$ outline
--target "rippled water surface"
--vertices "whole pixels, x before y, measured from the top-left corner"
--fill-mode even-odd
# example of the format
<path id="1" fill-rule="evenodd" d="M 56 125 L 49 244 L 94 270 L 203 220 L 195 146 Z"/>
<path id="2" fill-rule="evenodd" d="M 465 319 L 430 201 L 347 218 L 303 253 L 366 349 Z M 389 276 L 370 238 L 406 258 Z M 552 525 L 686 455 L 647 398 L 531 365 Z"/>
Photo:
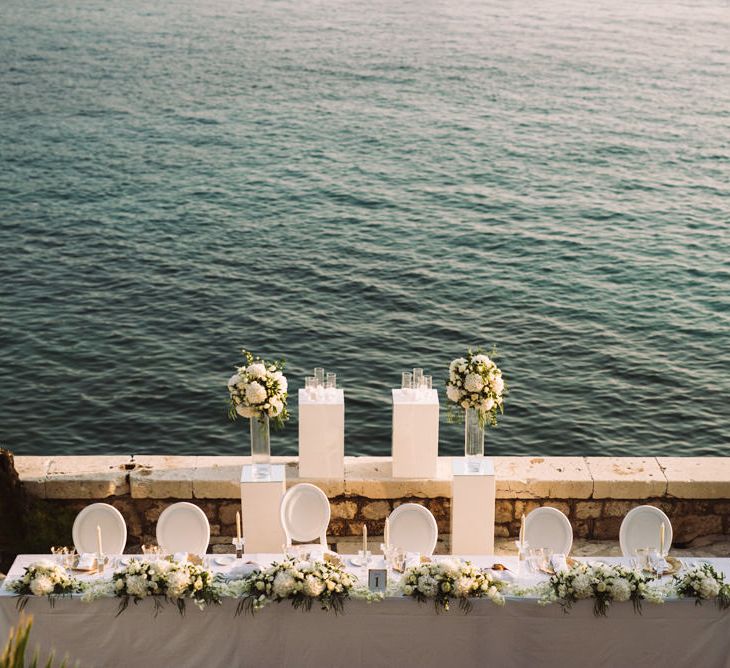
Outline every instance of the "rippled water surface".
<path id="1" fill-rule="evenodd" d="M 470 345 L 498 346 L 511 391 L 502 425 L 488 434 L 487 451 L 500 454 L 726 454 L 730 435 L 730 7 L 726 1 L 556 0 L 547 1 L 301 0 L 199 1 L 5 0 L 0 5 L 0 440 L 18 453 L 242 453 L 247 447 L 247 424 L 227 421 L 225 384 L 243 345 L 268 356 L 286 356 L 293 389 L 316 364 L 335 370 L 347 389 L 347 452 L 387 454 L 392 424 L 389 391 L 405 367 L 419 365 L 443 379 L 448 362 Z M 275 455 L 296 451 L 297 416 L 272 440 Z M 442 418 L 441 453 L 462 449 L 462 431 Z"/>

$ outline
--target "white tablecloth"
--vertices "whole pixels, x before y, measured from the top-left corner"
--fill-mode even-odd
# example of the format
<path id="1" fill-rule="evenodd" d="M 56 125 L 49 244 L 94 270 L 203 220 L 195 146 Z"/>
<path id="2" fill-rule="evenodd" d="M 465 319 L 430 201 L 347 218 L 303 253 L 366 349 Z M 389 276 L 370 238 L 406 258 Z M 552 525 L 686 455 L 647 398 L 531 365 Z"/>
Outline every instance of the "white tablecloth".
<path id="1" fill-rule="evenodd" d="M 222 606 L 200 611 L 190 603 L 182 619 L 171 605 L 154 618 L 152 601 L 145 601 L 115 618 L 118 602 L 112 598 L 85 603 L 77 599 L 62 599 L 51 609 L 47 600 L 31 598 L 26 609 L 35 619 L 31 641 L 80 661 L 82 668 L 93 666 L 113 667 L 274 666 L 377 666 L 390 667 L 533 666 L 602 666 L 711 667 L 730 666 L 730 612 L 721 612 L 710 602 L 696 608 L 693 601 L 671 601 L 659 606 L 645 604 L 642 616 L 635 615 L 630 603 L 613 605 L 606 618 L 594 618 L 590 601 L 580 602 L 566 615 L 558 605 L 542 607 L 535 600 L 509 599 L 503 608 L 486 601 L 475 601 L 472 612 L 465 616 L 455 605 L 449 613 L 436 614 L 432 606 L 401 598 L 390 598 L 376 604 L 350 600 L 342 616 L 313 609 L 310 613 L 293 610 L 289 603 L 273 604 L 253 616 L 234 617 L 236 601 L 226 599 Z M 4 638 L 17 617 L 15 597 L 0 591 L 0 638 Z M 9 576 L 20 575 L 23 566 L 39 557 L 19 556 Z M 711 560 L 721 571 L 730 572 L 730 560 Z M 495 558 L 473 560 L 490 566 Z M 497 557 L 502 563 L 513 564 L 509 558 Z"/>

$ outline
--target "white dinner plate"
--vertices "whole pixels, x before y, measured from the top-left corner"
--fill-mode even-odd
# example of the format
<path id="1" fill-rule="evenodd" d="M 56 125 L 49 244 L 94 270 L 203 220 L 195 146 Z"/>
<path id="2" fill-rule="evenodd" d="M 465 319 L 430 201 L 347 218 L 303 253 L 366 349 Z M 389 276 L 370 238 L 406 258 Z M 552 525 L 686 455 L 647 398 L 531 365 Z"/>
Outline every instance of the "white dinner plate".
<path id="1" fill-rule="evenodd" d="M 126 524 L 122 515 L 117 509 L 107 503 L 94 503 L 81 510 L 75 519 L 72 530 L 72 536 L 76 552 L 81 553 L 97 553 L 97 526 L 101 529 L 102 539 L 102 548 L 105 554 L 120 554 L 124 552 L 127 537 Z"/>
<path id="2" fill-rule="evenodd" d="M 418 504 L 408 503 L 397 507 L 389 517 L 389 541 L 391 545 L 407 552 L 412 552 L 430 556 L 434 551 L 438 537 L 438 528 L 434 517 L 428 509 Z"/>
<path id="3" fill-rule="evenodd" d="M 180 502 L 171 505 L 163 511 L 158 520 L 156 530 L 157 541 L 165 554 L 173 554 L 183 552 L 202 555 L 207 552 L 210 536 L 210 527 L 206 515 L 198 506 L 187 502 Z"/>
<path id="4" fill-rule="evenodd" d="M 563 554 L 567 556 L 570 552 L 573 540 L 573 530 L 567 517 L 560 511 L 554 508 L 545 506 L 534 510 L 525 518 L 525 538 L 530 548 L 551 548 L 554 554 Z"/>
<path id="5" fill-rule="evenodd" d="M 219 556 L 214 559 L 214 564 L 221 566 L 227 566 L 232 564 L 236 559 L 236 557 L 232 555 L 222 555 L 224 556 Z"/>
<path id="6" fill-rule="evenodd" d="M 635 556 L 637 549 L 654 547 L 658 550 L 660 546 L 660 527 L 663 522 L 665 529 L 665 552 L 668 552 L 672 543 L 673 533 L 670 520 L 662 510 L 653 506 L 643 505 L 632 509 L 625 517 L 621 525 L 619 537 L 622 554 L 629 557 Z"/>

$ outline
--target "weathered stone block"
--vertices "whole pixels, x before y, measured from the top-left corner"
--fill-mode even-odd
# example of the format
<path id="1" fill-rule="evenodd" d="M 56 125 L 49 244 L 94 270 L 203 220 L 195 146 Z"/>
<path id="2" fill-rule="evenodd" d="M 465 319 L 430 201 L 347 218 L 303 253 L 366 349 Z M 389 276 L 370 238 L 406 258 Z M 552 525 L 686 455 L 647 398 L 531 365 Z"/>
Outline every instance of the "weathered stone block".
<path id="1" fill-rule="evenodd" d="M 128 456 L 90 456 L 88 457 L 54 457 L 51 461 L 45 483 L 45 494 L 47 498 L 68 499 L 105 499 L 109 497 L 128 494 L 129 488 L 128 472 L 126 467 L 130 460 Z"/>
<path id="2" fill-rule="evenodd" d="M 658 462 L 667 480 L 667 494 L 680 498 L 712 499 L 719 498 L 730 499 L 730 457 L 658 457 Z"/>
<path id="3" fill-rule="evenodd" d="M 331 511 L 331 517 L 334 519 L 353 519 L 356 515 L 358 511 L 358 504 L 353 500 L 332 501 L 330 505 Z"/>
<path id="4" fill-rule="evenodd" d="M 495 525 L 495 537 L 508 537 L 510 534 L 509 528 L 504 525 Z"/>
<path id="5" fill-rule="evenodd" d="M 667 488 L 667 481 L 656 459 L 652 457 L 643 458 L 637 457 L 587 457 L 586 462 L 593 480 L 593 498 L 638 499 L 665 495 Z"/>
<path id="6" fill-rule="evenodd" d="M 250 463 L 251 457 L 232 457 L 200 456 L 195 459 L 193 481 L 193 497 L 201 499 L 233 499 L 240 498 L 240 484 L 242 468 L 245 463 Z"/>
<path id="7" fill-rule="evenodd" d="M 510 522 L 514 516 L 514 502 L 506 499 L 498 499 L 495 503 L 495 522 L 497 523 Z"/>
<path id="8" fill-rule="evenodd" d="M 236 518 L 236 513 L 242 513 L 241 508 L 240 495 L 239 497 L 239 501 L 235 502 L 224 501 L 220 503 L 219 510 L 219 517 L 222 523 L 226 525 L 231 525 L 235 526 Z"/>
<path id="9" fill-rule="evenodd" d="M 608 517 L 604 518 L 593 520 L 593 538 L 604 540 L 608 539 L 613 540 L 617 540 L 618 538 L 622 518 L 618 517 Z"/>
<path id="10" fill-rule="evenodd" d="M 451 496 L 451 458 L 443 457 L 439 458 L 438 476 L 434 479 L 393 479 L 392 474 L 392 463 L 390 457 L 345 457 L 345 493 L 349 496 L 361 496 L 372 499 L 392 499 L 408 497 L 430 498 Z"/>
<path id="11" fill-rule="evenodd" d="M 599 518 L 601 515 L 603 505 L 601 502 L 591 501 L 578 501 L 575 505 L 575 517 L 579 520 L 592 519 Z"/>
<path id="12" fill-rule="evenodd" d="M 558 510 L 568 517 L 570 516 L 571 512 L 570 505 L 565 501 L 546 500 L 543 505 L 545 507 L 550 507 L 554 508 Z"/>
<path id="13" fill-rule="evenodd" d="M 542 501 L 528 501 L 516 499 L 514 503 L 515 505 L 515 519 L 521 520 L 522 515 L 526 516 L 535 509 L 542 506 Z"/>
<path id="14" fill-rule="evenodd" d="M 723 529 L 722 518 L 716 515 L 705 515 L 703 516 L 688 516 L 678 517 L 672 520 L 673 538 L 673 543 L 682 544 L 693 540 L 700 536 L 722 533 Z"/>
<path id="15" fill-rule="evenodd" d="M 641 504 L 640 502 L 632 501 L 605 501 L 603 508 L 603 517 L 618 517 L 622 518 L 633 508 Z"/>
<path id="16" fill-rule="evenodd" d="M 374 502 L 367 503 L 362 507 L 360 512 L 362 517 L 366 519 L 371 519 L 373 520 L 386 518 L 390 513 L 390 504 L 386 501 L 372 501 Z"/>
<path id="17" fill-rule="evenodd" d="M 184 500 L 193 498 L 193 481 L 197 457 L 138 456 L 133 459 L 137 467 L 129 473 L 130 489 L 132 498 L 164 498 Z"/>
<path id="18" fill-rule="evenodd" d="M 593 490 L 593 481 L 584 459 L 580 457 L 494 457 L 496 477 L 496 498 L 539 498 L 580 499 L 589 498 Z"/>

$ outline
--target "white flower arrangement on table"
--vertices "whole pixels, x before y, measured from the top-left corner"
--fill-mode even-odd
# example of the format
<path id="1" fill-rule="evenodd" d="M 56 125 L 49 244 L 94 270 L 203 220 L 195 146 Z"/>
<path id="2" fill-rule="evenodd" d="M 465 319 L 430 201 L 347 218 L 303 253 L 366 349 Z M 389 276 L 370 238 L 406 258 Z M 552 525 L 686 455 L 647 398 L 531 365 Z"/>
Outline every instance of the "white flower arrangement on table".
<path id="1" fill-rule="evenodd" d="M 242 349 L 247 364 L 238 368 L 237 372 L 228 381 L 227 385 L 230 396 L 229 415 L 233 420 L 238 416 L 249 418 L 259 418 L 266 415 L 273 420 L 276 427 L 281 427 L 289 416 L 287 407 L 288 383 L 283 373 L 285 362 L 280 360 L 269 363 L 247 351 Z"/>
<path id="2" fill-rule="evenodd" d="M 49 604 L 53 607 L 57 598 L 81 592 L 84 585 L 78 580 L 67 575 L 66 571 L 63 567 L 48 560 L 41 560 L 26 567 L 23 576 L 17 580 L 9 582 L 6 586 L 19 597 L 17 606 L 19 610 L 23 609 L 31 596 L 46 596 L 49 600 Z"/>
<path id="3" fill-rule="evenodd" d="M 290 600 L 295 609 L 310 610 L 315 601 L 324 611 L 343 612 L 345 601 L 350 598 L 357 584 L 355 576 L 347 572 L 341 565 L 321 560 L 308 561 L 287 559 L 281 562 L 274 562 L 270 567 L 256 572 L 242 581 L 240 599 L 236 612 L 237 615 L 246 612 L 254 613 L 269 603 Z"/>
<path id="4" fill-rule="evenodd" d="M 545 590 L 540 600 L 541 604 L 559 603 L 566 614 L 577 600 L 594 599 L 594 615 L 606 617 L 610 603 L 631 601 L 635 612 L 641 613 L 642 601 L 646 600 L 653 603 L 662 603 L 663 599 L 659 591 L 648 586 L 653 579 L 644 575 L 639 571 L 630 569 L 618 564 L 592 563 L 578 562 L 567 570 L 554 574 L 545 586 Z"/>
<path id="5" fill-rule="evenodd" d="M 446 384 L 446 393 L 449 400 L 449 418 L 459 420 L 463 418 L 463 409 L 474 408 L 477 412 L 481 426 L 495 426 L 497 422 L 497 414 L 504 412 L 504 396 L 508 393 L 500 370 L 492 359 L 480 350 L 473 352 L 470 348 L 465 357 L 455 359 L 449 365 L 449 378 Z M 497 354 L 493 350 L 492 355 Z"/>
<path id="6" fill-rule="evenodd" d="M 706 600 L 714 599 L 719 608 L 723 610 L 730 608 L 730 585 L 725 583 L 723 574 L 718 573 L 712 565 L 707 562 L 692 568 L 682 575 L 674 575 L 675 590 L 678 596 L 695 599 L 696 605 L 700 605 Z"/>
<path id="7" fill-rule="evenodd" d="M 479 569 L 466 562 L 455 559 L 445 559 L 437 562 L 425 563 L 406 569 L 400 581 L 400 590 L 403 595 L 415 598 L 421 603 L 433 600 L 437 612 L 450 610 L 450 600 L 457 600 L 461 610 L 468 614 L 472 607 L 472 598 L 486 598 L 499 605 L 504 605 L 504 597 L 501 591 L 505 584 L 494 578 L 491 572 Z"/>
<path id="8" fill-rule="evenodd" d="M 153 598 L 156 614 L 160 612 L 163 600 L 175 604 L 181 615 L 185 612 L 186 600 L 191 600 L 201 609 L 210 604 L 220 604 L 221 593 L 212 573 L 201 566 L 185 562 L 177 562 L 164 559 L 148 562 L 133 559 L 127 567 L 114 573 L 112 580 L 112 593 L 121 599 L 117 616 L 125 611 L 132 600 L 136 605 L 145 598 Z"/>

